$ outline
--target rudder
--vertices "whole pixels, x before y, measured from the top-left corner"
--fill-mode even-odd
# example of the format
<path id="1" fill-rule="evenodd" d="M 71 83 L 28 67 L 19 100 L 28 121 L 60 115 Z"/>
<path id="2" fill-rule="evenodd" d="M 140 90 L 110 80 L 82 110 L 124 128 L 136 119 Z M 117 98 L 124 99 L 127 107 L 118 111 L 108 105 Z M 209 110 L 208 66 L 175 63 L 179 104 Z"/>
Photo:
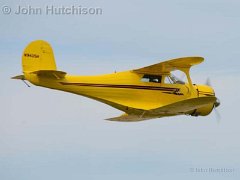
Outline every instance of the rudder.
<path id="1" fill-rule="evenodd" d="M 57 70 L 53 52 L 51 45 L 47 42 L 42 40 L 37 40 L 32 42 L 25 48 L 25 49 L 22 56 L 22 68 L 24 73 L 27 73 L 35 71 L 44 70 Z"/>

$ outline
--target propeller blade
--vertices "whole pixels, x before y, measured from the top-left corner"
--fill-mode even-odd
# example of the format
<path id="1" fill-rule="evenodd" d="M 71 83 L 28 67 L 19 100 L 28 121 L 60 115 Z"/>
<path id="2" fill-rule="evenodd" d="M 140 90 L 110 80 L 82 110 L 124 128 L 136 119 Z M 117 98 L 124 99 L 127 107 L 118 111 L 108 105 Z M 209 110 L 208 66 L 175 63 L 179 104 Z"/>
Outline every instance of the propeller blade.
<path id="1" fill-rule="evenodd" d="M 220 113 L 219 112 L 216 108 L 219 106 L 221 105 L 219 104 L 221 104 L 219 99 L 217 98 L 214 104 L 214 110 L 217 121 L 218 125 L 220 123 L 221 117 Z"/>
<path id="2" fill-rule="evenodd" d="M 204 83 L 208 86 L 211 86 L 211 83 L 210 78 L 207 78 L 206 82 Z"/>
<path id="3" fill-rule="evenodd" d="M 219 104 L 221 104 L 219 99 L 217 97 L 216 100 L 214 104 L 214 109 L 213 107 L 217 121 L 218 125 L 219 124 L 221 119 L 221 115 L 220 114 L 216 108 L 219 106 L 221 105 Z M 207 78 L 205 83 L 207 86 L 211 86 L 211 83 L 210 78 Z"/>
<path id="4" fill-rule="evenodd" d="M 221 116 L 218 110 L 214 107 L 214 110 L 217 122 L 219 124 L 221 120 Z"/>

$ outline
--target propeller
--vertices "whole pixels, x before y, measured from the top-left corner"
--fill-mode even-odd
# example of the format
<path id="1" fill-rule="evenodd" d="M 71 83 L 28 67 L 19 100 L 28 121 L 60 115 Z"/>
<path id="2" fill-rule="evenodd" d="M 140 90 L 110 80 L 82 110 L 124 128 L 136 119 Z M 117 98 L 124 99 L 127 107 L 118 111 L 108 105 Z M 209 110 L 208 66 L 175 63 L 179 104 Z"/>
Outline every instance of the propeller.
<path id="1" fill-rule="evenodd" d="M 217 98 L 214 104 L 214 105 L 216 109 L 219 105 L 220 107 L 220 103 L 221 104 L 219 99 Z"/>
<path id="2" fill-rule="evenodd" d="M 211 86 L 211 83 L 210 78 L 207 78 L 206 82 L 204 83 L 208 86 Z"/>
<path id="3" fill-rule="evenodd" d="M 221 117 L 220 113 L 219 112 L 216 108 L 219 106 L 221 105 L 219 104 L 221 104 L 219 99 L 217 98 L 214 104 L 214 108 L 213 108 L 216 116 L 217 122 L 220 123 Z"/>
<path id="4" fill-rule="evenodd" d="M 216 108 L 220 106 L 221 103 L 219 99 L 216 97 L 216 101 L 214 103 L 214 107 L 213 107 L 216 117 L 218 123 L 220 123 L 221 116 L 219 112 Z M 206 82 L 204 83 L 208 86 L 211 86 L 211 83 L 210 78 L 207 78 Z"/>

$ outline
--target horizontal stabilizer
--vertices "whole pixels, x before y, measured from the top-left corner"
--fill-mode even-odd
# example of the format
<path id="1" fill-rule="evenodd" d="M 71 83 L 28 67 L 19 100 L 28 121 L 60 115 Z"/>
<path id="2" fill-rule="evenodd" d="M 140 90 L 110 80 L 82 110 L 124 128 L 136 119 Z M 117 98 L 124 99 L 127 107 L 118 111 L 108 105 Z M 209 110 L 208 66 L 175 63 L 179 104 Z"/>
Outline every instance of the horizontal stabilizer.
<path id="1" fill-rule="evenodd" d="M 41 77 L 45 77 L 57 79 L 61 79 L 64 78 L 67 73 L 62 71 L 50 70 L 38 70 L 40 71 L 35 71 L 30 73 L 35 74 Z"/>
<path id="2" fill-rule="evenodd" d="M 25 79 L 24 75 L 18 75 L 11 78 L 11 79 L 24 80 L 25 80 Z"/>

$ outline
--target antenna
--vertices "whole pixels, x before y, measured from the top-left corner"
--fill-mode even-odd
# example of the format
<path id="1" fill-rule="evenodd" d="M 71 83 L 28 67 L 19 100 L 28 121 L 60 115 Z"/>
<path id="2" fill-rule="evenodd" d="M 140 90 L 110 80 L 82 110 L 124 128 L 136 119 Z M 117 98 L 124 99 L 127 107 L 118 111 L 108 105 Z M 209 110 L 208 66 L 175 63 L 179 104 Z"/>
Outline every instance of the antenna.
<path id="1" fill-rule="evenodd" d="M 31 87 L 23 78 L 22 80 L 27 87 Z"/>

